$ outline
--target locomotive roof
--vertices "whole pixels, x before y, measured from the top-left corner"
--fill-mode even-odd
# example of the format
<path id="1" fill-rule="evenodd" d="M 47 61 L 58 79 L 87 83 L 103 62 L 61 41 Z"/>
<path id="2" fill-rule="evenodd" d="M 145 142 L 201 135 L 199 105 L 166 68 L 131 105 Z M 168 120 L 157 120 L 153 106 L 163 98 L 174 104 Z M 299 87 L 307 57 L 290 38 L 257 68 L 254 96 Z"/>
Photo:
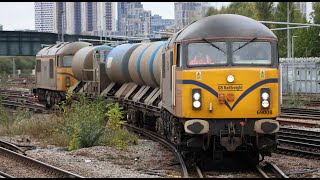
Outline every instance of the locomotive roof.
<path id="1" fill-rule="evenodd" d="M 58 43 L 49 47 L 46 47 L 39 51 L 36 56 L 45 56 L 62 55 L 74 55 L 77 51 L 83 47 L 92 45 L 91 43 L 83 42 L 62 42 Z"/>
<path id="2" fill-rule="evenodd" d="M 253 19 L 244 16 L 233 14 L 218 14 L 220 15 L 215 15 L 204 18 L 197 21 L 191 24 L 181 31 L 181 33 L 177 36 L 176 40 L 199 39 L 205 38 L 224 37 L 246 37 L 269 38 L 277 38 L 273 32 L 267 27 L 261 23 Z"/>

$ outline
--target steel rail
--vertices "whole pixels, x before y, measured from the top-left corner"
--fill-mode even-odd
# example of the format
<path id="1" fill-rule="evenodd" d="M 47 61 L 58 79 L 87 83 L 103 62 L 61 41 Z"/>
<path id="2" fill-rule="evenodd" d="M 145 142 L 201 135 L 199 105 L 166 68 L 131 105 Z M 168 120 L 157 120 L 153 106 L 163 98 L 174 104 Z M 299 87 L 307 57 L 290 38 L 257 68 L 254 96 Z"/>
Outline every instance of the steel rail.
<path id="1" fill-rule="evenodd" d="M 181 154 L 180 153 L 175 146 L 171 143 L 167 141 L 161 137 L 157 134 L 148 130 L 139 128 L 129 124 L 124 124 L 124 126 L 128 127 L 134 130 L 135 131 L 142 133 L 148 137 L 154 140 L 159 142 L 163 145 L 170 149 L 174 152 L 180 163 L 182 172 L 181 171 L 182 175 L 183 178 L 187 178 L 189 177 L 188 173 L 187 168 Z"/>
<path id="2" fill-rule="evenodd" d="M 69 172 L 64 170 L 50 165 L 37 160 L 20 154 L 13 151 L 8 150 L 4 148 L 0 147 L 0 155 L 7 154 L 16 158 L 16 159 L 20 159 L 31 163 L 37 166 L 42 167 L 54 173 L 57 173 L 63 177 L 72 178 L 83 178 L 85 177 Z"/>
<path id="3" fill-rule="evenodd" d="M 0 140 L 0 147 L 2 147 L 9 150 L 13 151 L 17 153 L 23 153 L 21 154 L 26 155 L 24 151 L 19 148 L 19 147 L 14 144 L 4 141 Z"/>
<path id="4" fill-rule="evenodd" d="M 1 171 L 0 172 L 0 176 L 4 177 L 5 178 L 15 178 L 15 177 Z"/>
<path id="5" fill-rule="evenodd" d="M 261 175 L 265 178 L 270 178 L 269 174 L 268 176 L 265 170 L 263 169 L 266 169 L 270 171 L 278 178 L 289 178 L 284 172 L 273 163 L 265 161 L 260 163 L 256 166 L 256 168 Z"/>

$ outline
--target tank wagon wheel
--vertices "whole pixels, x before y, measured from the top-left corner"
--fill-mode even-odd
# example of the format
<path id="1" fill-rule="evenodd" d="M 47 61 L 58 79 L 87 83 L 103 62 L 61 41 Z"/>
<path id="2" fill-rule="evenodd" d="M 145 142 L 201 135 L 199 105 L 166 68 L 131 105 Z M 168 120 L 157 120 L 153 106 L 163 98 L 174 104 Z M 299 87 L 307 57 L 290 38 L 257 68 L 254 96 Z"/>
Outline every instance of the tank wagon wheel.
<path id="1" fill-rule="evenodd" d="M 164 123 L 162 118 L 157 118 L 156 121 L 156 129 L 157 133 L 161 134 L 163 137 L 165 133 L 164 134 L 165 130 L 164 132 Z"/>
<path id="2" fill-rule="evenodd" d="M 137 118 L 136 111 L 134 109 L 128 108 L 127 115 L 124 117 L 127 117 L 127 121 L 130 125 L 131 124 L 137 125 Z"/>

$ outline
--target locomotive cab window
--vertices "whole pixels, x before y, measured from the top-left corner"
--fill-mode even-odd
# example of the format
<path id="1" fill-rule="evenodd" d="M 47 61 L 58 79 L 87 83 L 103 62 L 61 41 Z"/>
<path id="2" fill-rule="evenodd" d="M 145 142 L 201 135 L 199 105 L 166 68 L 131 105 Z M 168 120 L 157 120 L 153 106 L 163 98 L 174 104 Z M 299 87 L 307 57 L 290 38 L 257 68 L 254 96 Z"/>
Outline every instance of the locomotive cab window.
<path id="1" fill-rule="evenodd" d="M 235 64 L 264 65 L 271 65 L 271 54 L 271 43 L 269 42 L 233 42 L 232 45 L 233 58 L 233 63 Z"/>
<path id="2" fill-rule="evenodd" d="M 60 56 L 59 61 L 60 61 L 59 63 L 60 67 L 70 67 L 72 66 L 72 62 L 73 56 L 71 55 L 66 55 L 64 56 Z"/>
<path id="3" fill-rule="evenodd" d="M 227 46 L 225 42 L 209 42 L 209 41 L 205 43 L 190 43 L 188 46 L 188 66 L 199 66 L 216 65 L 220 65 L 227 64 Z"/>

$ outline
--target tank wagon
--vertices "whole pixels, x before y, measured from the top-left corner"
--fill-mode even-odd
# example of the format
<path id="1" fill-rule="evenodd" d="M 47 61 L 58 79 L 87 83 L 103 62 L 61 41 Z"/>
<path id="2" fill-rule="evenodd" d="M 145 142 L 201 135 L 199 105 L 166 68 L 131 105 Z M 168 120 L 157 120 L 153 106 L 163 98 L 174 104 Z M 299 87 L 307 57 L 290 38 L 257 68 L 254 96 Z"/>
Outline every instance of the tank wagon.
<path id="1" fill-rule="evenodd" d="M 74 72 L 74 76 L 78 81 L 69 91 L 83 92 L 91 96 L 96 96 L 100 94 L 102 88 L 104 90 L 110 81 L 110 80 L 106 74 L 105 67 L 105 62 L 108 55 L 113 48 L 109 46 L 105 45 L 98 46 L 91 46 L 80 49 L 75 55 L 73 59 L 72 66 L 72 71 Z"/>
<path id="2" fill-rule="evenodd" d="M 189 156 L 201 161 L 204 156 L 214 162 L 223 160 L 224 155 L 236 152 L 247 156 L 257 164 L 259 157 L 270 156 L 277 146 L 277 139 L 276 134 L 279 130 L 279 124 L 276 119 L 280 112 L 279 69 L 279 64 L 277 44 L 278 40 L 272 31 L 262 24 L 250 18 L 232 14 L 222 14 L 207 17 L 199 20 L 185 27 L 165 41 L 119 45 L 111 50 L 104 61 L 105 79 L 106 88 L 100 89 L 99 95 L 121 104 L 126 110 L 128 123 L 153 130 L 162 135 L 174 143 Z M 81 72 L 85 67 L 75 63 L 73 68 L 80 67 L 77 71 Z M 78 89 L 75 84 L 73 90 Z M 81 82 L 81 77 L 76 77 Z"/>

